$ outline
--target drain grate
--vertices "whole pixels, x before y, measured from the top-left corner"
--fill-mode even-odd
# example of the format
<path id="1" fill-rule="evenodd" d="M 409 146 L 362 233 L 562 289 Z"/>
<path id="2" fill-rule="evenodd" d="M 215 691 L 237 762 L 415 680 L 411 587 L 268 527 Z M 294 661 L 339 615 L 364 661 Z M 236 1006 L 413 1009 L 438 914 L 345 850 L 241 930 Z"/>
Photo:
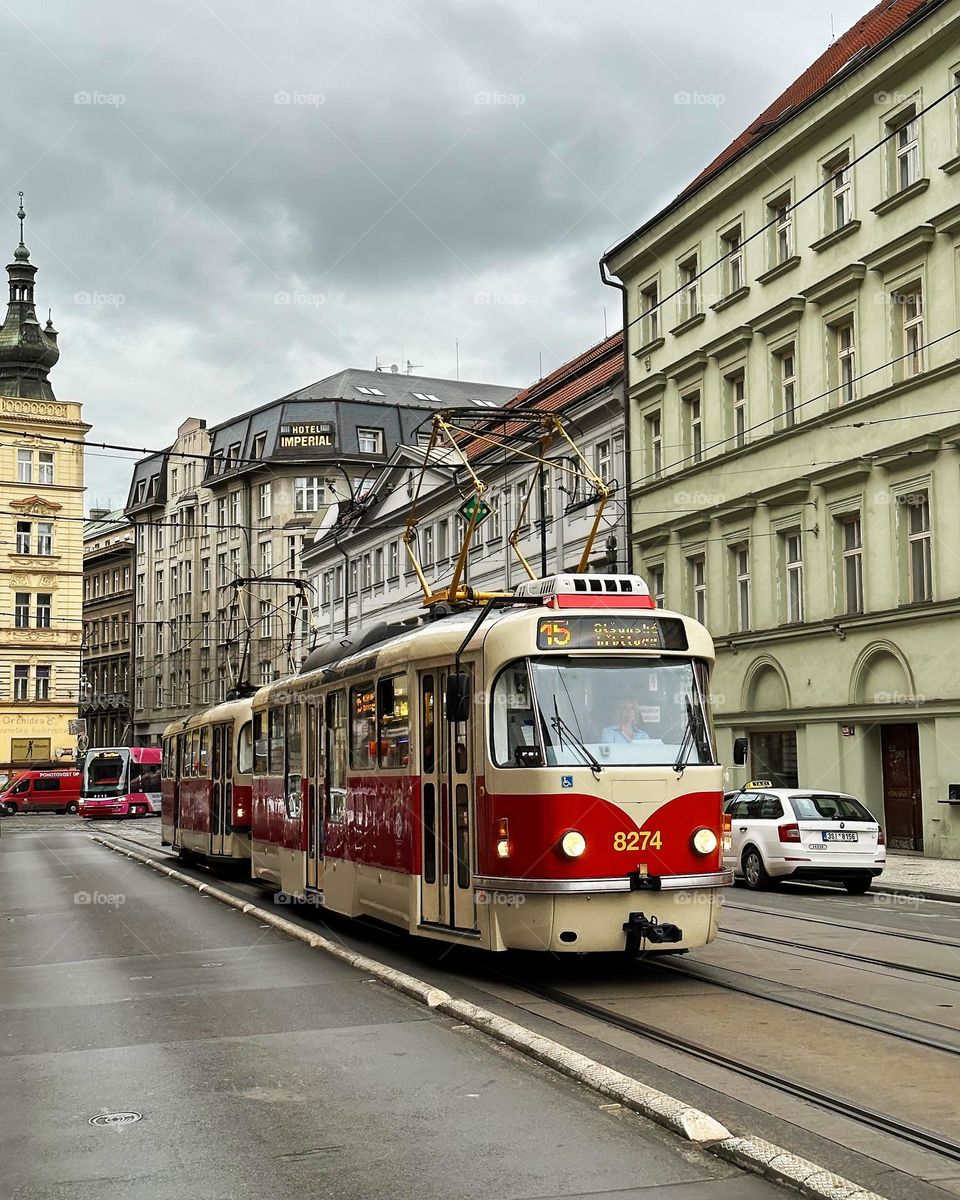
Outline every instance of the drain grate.
<path id="1" fill-rule="evenodd" d="M 89 1119 L 89 1124 L 100 1127 L 110 1127 L 124 1125 L 136 1122 L 142 1119 L 142 1114 L 135 1112 L 118 1112 L 98 1115 Z"/>

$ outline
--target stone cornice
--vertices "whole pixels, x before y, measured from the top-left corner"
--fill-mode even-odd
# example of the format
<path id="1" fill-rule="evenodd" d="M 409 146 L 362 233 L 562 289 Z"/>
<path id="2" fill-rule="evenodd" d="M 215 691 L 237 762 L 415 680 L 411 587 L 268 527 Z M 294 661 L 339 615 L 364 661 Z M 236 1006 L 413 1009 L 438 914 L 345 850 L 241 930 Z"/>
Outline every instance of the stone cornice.
<path id="1" fill-rule="evenodd" d="M 856 261 L 805 289 L 801 293 L 809 302 L 821 306 L 831 303 L 845 293 L 859 289 L 866 274 L 866 264 L 862 261 Z"/>

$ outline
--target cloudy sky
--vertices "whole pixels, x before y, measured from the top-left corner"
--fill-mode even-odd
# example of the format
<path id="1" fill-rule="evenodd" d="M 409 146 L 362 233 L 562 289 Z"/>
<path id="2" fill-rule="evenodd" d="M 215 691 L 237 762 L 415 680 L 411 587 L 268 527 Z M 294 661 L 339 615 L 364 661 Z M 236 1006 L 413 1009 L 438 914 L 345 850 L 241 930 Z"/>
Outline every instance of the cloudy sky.
<path id="1" fill-rule="evenodd" d="M 340 369 L 413 361 L 422 375 L 453 376 L 458 342 L 461 378 L 522 386 L 599 339 L 619 324 L 618 296 L 599 282 L 597 261 L 604 249 L 667 202 L 830 42 L 869 8 L 867 0 L 805 0 L 785 7 L 760 0 L 684 0 L 662 5 L 640 0 L 302 0 L 156 0 L 150 6 L 110 0 L 6 0 L 0 7 L 6 102 L 0 110 L 0 244 L 16 245 L 16 191 L 26 192 L 26 242 L 38 267 L 38 309 L 52 305 L 63 353 L 52 377 L 59 398 L 82 400 L 93 438 L 153 447 L 168 443 L 178 423 L 192 414 L 215 422 Z M 87 458 L 88 504 L 122 503 L 130 475 L 126 460 L 92 452 Z M 700 104 L 677 104 L 677 93 L 699 93 Z"/>

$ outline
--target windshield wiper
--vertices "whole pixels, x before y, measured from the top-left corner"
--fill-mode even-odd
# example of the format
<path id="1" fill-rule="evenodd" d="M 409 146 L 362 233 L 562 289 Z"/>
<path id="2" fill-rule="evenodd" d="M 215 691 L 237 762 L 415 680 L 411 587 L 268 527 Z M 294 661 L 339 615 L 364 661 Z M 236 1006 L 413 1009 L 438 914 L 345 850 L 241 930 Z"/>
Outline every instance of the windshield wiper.
<path id="1" fill-rule="evenodd" d="M 688 697 L 685 702 L 687 715 L 687 719 L 677 758 L 673 765 L 674 770 L 681 778 L 685 769 L 686 761 L 695 741 L 695 731 L 696 719 L 694 707 Z"/>
<path id="2" fill-rule="evenodd" d="M 600 763 L 580 738 L 563 719 L 559 713 L 556 697 L 554 695 L 554 705 L 555 715 L 550 721 L 550 726 L 559 736 L 559 748 L 564 750 L 563 735 L 565 733 L 590 767 L 595 777 L 599 778 L 603 769 Z"/>

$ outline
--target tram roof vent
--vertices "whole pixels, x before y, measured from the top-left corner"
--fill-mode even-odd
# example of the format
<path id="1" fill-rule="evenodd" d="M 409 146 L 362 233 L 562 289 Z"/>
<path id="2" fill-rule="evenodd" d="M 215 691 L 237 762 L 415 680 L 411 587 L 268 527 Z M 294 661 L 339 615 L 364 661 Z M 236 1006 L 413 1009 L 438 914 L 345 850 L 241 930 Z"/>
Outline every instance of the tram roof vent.
<path id="1" fill-rule="evenodd" d="M 596 575 L 562 574 L 539 579 L 526 581 L 518 586 L 515 595 L 520 596 L 541 597 L 555 607 L 581 607 L 642 608 L 649 609 L 655 606 L 645 582 L 641 577 L 634 575 Z"/>

